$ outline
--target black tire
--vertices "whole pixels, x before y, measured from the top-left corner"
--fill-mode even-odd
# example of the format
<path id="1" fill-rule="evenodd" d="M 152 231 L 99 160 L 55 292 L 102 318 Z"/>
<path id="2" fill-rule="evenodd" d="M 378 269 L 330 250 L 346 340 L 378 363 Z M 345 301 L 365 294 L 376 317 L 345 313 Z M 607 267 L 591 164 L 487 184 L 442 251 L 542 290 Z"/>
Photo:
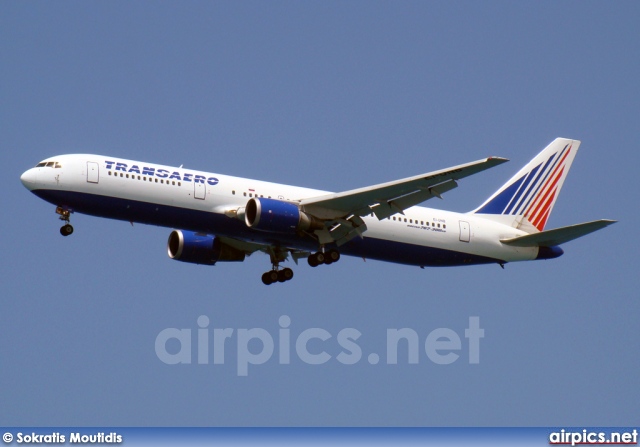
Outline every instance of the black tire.
<path id="1" fill-rule="evenodd" d="M 72 234 L 74 230 L 72 226 L 70 224 L 66 224 L 60 228 L 60 234 L 65 237 L 70 235 Z"/>
<path id="2" fill-rule="evenodd" d="M 292 279 L 294 274 L 292 269 L 288 268 L 284 268 L 284 269 L 278 272 L 278 280 L 279 282 L 283 282 L 288 281 Z"/>
<path id="3" fill-rule="evenodd" d="M 336 262 L 340 259 L 340 255 L 339 251 L 335 249 L 330 249 L 325 255 L 325 259 L 326 257 L 325 263 L 328 264 Z"/>
<path id="4" fill-rule="evenodd" d="M 320 252 L 318 252 L 313 255 L 318 265 L 325 263 L 326 258 L 324 253 Z"/>
<path id="5" fill-rule="evenodd" d="M 262 281 L 265 285 L 269 285 L 273 283 L 273 281 L 271 281 L 270 272 L 265 272 L 262 276 Z"/>
<path id="6" fill-rule="evenodd" d="M 308 258 L 308 264 L 312 267 L 317 267 L 318 265 L 318 263 L 315 257 L 315 254 L 311 254 Z"/>

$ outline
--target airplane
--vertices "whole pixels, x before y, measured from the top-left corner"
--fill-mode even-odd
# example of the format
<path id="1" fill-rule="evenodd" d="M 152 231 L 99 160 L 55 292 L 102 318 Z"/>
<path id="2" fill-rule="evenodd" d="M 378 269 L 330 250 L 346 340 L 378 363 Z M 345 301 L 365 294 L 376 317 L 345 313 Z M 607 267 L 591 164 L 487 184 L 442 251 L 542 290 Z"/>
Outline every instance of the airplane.
<path id="1" fill-rule="evenodd" d="M 279 265 L 290 258 L 296 263 L 305 257 L 311 267 L 332 264 L 345 255 L 422 267 L 497 264 L 503 267 L 510 262 L 558 258 L 564 253 L 560 245 L 603 228 L 617 221 L 604 219 L 548 230 L 546 224 L 580 144 L 578 140 L 558 138 L 552 142 L 476 209 L 464 214 L 416 206 L 457 187 L 459 180 L 506 162 L 504 158 L 492 157 L 398 180 L 336 193 L 167 166 L 100 155 L 72 154 L 47 158 L 22 174 L 21 181 L 36 196 L 56 206 L 56 212 L 65 223 L 59 230 L 64 237 L 74 233 L 69 218 L 74 213 L 172 228 L 167 244 L 168 257 L 188 263 L 213 265 L 219 262 L 243 261 L 245 257 L 259 251 L 269 254 L 272 268 L 261 276 L 265 285 L 292 280 L 293 270 Z"/>

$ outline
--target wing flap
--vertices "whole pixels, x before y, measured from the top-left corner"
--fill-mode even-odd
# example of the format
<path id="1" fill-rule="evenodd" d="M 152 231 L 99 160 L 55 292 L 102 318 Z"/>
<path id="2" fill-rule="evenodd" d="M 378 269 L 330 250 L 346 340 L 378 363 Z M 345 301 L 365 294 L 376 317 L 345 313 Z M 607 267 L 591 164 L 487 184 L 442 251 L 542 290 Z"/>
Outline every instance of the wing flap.
<path id="1" fill-rule="evenodd" d="M 501 240 L 504 244 L 518 247 L 551 246 L 557 246 L 599 230 L 618 221 L 603 219 L 601 220 L 593 221 L 569 226 L 527 235 L 514 238 Z"/>
<path id="2" fill-rule="evenodd" d="M 433 197 L 443 198 L 440 196 L 446 192 L 459 186 L 455 180 L 449 180 L 429 188 L 420 187 L 420 189 L 414 192 L 392 200 L 379 202 L 370 209 L 376 216 L 380 220 L 387 218 L 392 215 L 398 213 L 404 214 L 404 210 L 423 202 Z"/>

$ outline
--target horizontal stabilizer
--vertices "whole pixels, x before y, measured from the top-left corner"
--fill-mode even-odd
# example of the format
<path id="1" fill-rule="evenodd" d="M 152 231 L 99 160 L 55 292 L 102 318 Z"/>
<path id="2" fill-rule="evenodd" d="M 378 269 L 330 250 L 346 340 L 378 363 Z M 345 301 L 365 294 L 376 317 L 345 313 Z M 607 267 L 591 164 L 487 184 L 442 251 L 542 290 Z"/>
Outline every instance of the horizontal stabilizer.
<path id="1" fill-rule="evenodd" d="M 601 219 L 603 220 L 593 221 L 545 231 L 509 239 L 501 240 L 501 242 L 507 245 L 522 247 L 548 247 L 560 245 L 601 229 L 617 222 L 614 220 Z"/>

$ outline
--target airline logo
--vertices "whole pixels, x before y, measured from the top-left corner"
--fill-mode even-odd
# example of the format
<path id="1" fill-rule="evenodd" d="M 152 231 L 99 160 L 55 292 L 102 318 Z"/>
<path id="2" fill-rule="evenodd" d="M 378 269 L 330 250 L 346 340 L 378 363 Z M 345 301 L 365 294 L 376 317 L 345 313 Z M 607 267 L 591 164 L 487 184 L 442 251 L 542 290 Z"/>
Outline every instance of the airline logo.
<path id="1" fill-rule="evenodd" d="M 545 161 L 536 166 L 511 184 L 481 209 L 477 213 L 513 215 L 523 215 L 541 232 L 544 228 L 561 185 L 560 181 L 563 177 L 567 158 L 571 151 L 572 145 L 568 144 L 560 151 L 553 154 Z"/>
<path id="2" fill-rule="evenodd" d="M 212 186 L 218 185 L 219 180 L 215 177 L 208 177 L 187 172 L 181 173 L 177 171 L 171 172 L 164 169 L 157 169 L 153 167 L 140 167 L 136 165 L 132 165 L 131 167 L 124 163 L 105 160 L 107 170 L 111 170 L 137 174 L 161 178 L 172 179 L 180 181 L 199 183 L 206 183 Z"/>

